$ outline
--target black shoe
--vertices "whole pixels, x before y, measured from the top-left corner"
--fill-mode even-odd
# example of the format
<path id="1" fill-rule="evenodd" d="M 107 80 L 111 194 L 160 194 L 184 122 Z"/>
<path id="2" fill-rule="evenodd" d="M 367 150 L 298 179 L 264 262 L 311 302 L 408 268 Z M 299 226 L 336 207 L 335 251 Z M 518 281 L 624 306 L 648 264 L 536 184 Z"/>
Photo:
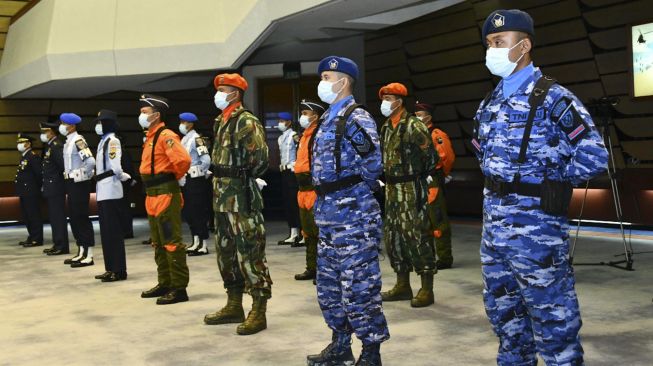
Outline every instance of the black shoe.
<path id="1" fill-rule="evenodd" d="M 296 237 L 294 242 L 292 244 L 291 242 L 291 247 L 296 248 L 300 247 L 304 247 L 306 246 L 305 242 L 301 242 L 302 237 Z"/>
<path id="2" fill-rule="evenodd" d="M 282 240 L 278 241 L 278 245 L 291 245 L 300 240 L 299 236 L 297 236 L 291 241 L 287 241 L 292 237 L 290 236 Z"/>
<path id="3" fill-rule="evenodd" d="M 100 275 L 96 275 L 94 278 L 99 280 L 103 280 L 103 279 L 108 277 L 112 275 L 112 272 L 108 271 L 106 271 L 106 272 Z"/>
<path id="4" fill-rule="evenodd" d="M 124 234 L 124 238 L 123 236 L 124 239 L 129 239 L 134 238 L 134 236 L 133 231 L 132 233 L 128 233 Z"/>
<path id="5" fill-rule="evenodd" d="M 303 281 L 306 280 L 311 280 L 316 278 L 316 273 L 315 271 L 311 271 L 307 269 L 303 273 L 297 274 L 294 276 L 295 280 Z"/>
<path id="6" fill-rule="evenodd" d="M 148 239 L 141 242 L 144 245 L 150 245 L 152 244 L 152 240 L 153 239 L 149 238 Z"/>
<path id="7" fill-rule="evenodd" d="M 83 261 L 72 262 L 70 266 L 72 267 L 70 268 L 79 268 L 83 267 L 90 266 L 94 265 L 94 261 L 92 260 L 89 262 L 81 262 Z"/>
<path id="8" fill-rule="evenodd" d="M 21 241 L 19 242 L 18 245 L 23 246 L 27 245 L 27 244 L 31 243 L 31 240 L 29 239 L 25 239 L 27 240 Z"/>
<path id="9" fill-rule="evenodd" d="M 43 249 L 43 253 L 46 254 L 47 254 L 52 251 L 56 250 L 56 247 L 55 246 L 51 246 L 53 247 Z"/>
<path id="10" fill-rule="evenodd" d="M 380 353 L 380 344 L 378 343 L 367 345 L 363 345 L 362 352 L 358 360 L 355 365 L 358 366 L 382 366 L 381 358 Z"/>
<path id="11" fill-rule="evenodd" d="M 150 298 L 159 297 L 164 295 L 168 293 L 170 290 L 169 288 L 161 286 L 158 283 L 156 286 L 146 291 L 142 292 L 141 297 L 144 298 Z"/>
<path id="12" fill-rule="evenodd" d="M 209 253 L 208 249 L 207 247 L 203 247 L 203 248 L 190 252 L 187 253 L 189 257 L 190 256 L 197 256 L 208 255 Z"/>
<path id="13" fill-rule="evenodd" d="M 352 352 L 350 344 L 350 337 L 345 338 L 339 337 L 334 333 L 332 337 L 332 343 L 327 346 L 320 354 L 312 355 L 307 356 L 307 366 L 340 366 L 342 365 L 353 366 L 355 362 L 355 359 Z"/>
<path id="14" fill-rule="evenodd" d="M 117 281 L 126 280 L 127 278 L 127 273 L 125 272 L 118 273 L 112 272 L 110 272 L 110 274 L 108 277 L 102 278 L 102 282 L 113 282 Z"/>
<path id="15" fill-rule="evenodd" d="M 81 261 L 81 260 L 85 258 L 86 257 L 81 257 L 77 259 L 73 259 L 77 257 L 72 257 L 74 258 L 69 258 L 63 261 L 65 262 L 62 262 L 66 265 L 72 265 L 73 263 L 77 263 Z"/>
<path id="16" fill-rule="evenodd" d="M 52 256 L 70 254 L 69 250 L 59 249 L 55 249 L 51 251 L 48 251 L 46 254 L 50 256 Z"/>
<path id="17" fill-rule="evenodd" d="M 187 294 L 186 289 L 173 289 L 166 294 L 158 298 L 156 302 L 157 305 L 162 305 L 173 304 L 181 302 L 185 302 L 189 300 Z"/>
<path id="18" fill-rule="evenodd" d="M 436 268 L 439 270 L 449 269 L 452 268 L 452 263 L 450 262 L 446 262 L 436 261 Z"/>
<path id="19" fill-rule="evenodd" d="M 23 245 L 25 248 L 32 247 L 43 246 L 43 243 L 39 243 L 35 241 L 33 241 L 28 243 L 27 243 Z"/>

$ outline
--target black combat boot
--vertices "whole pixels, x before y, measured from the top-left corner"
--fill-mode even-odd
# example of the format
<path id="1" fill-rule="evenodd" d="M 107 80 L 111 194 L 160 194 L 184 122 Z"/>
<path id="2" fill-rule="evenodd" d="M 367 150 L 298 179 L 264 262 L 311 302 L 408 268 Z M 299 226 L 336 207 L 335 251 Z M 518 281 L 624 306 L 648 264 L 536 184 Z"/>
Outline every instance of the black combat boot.
<path id="1" fill-rule="evenodd" d="M 144 298 L 150 298 L 159 297 L 165 295 L 171 290 L 167 287 L 161 286 L 162 285 L 158 284 L 156 286 L 149 290 L 142 292 L 141 297 Z"/>
<path id="2" fill-rule="evenodd" d="M 166 294 L 158 298 L 156 302 L 157 305 L 164 305 L 173 304 L 181 302 L 185 302 L 189 300 L 185 287 L 181 289 L 172 289 Z"/>
<path id="3" fill-rule="evenodd" d="M 382 366 L 381 358 L 380 353 L 380 343 L 373 343 L 368 345 L 364 345 L 360 356 L 355 365 L 358 366 Z"/>
<path id="4" fill-rule="evenodd" d="M 351 335 L 349 334 L 333 332 L 332 341 L 320 354 L 312 355 L 307 356 L 307 366 L 354 366 L 355 360 L 351 348 Z"/>

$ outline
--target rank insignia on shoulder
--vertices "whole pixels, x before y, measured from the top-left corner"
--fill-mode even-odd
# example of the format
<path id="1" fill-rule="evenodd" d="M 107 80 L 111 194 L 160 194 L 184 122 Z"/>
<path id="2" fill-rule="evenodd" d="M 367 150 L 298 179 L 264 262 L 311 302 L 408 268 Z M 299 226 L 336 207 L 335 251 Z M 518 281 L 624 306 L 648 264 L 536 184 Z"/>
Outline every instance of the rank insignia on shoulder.
<path id="1" fill-rule="evenodd" d="M 199 146 L 204 146 L 205 144 L 203 139 L 201 138 L 203 137 L 196 137 L 195 140 L 196 146 L 201 147 Z"/>
<path id="2" fill-rule="evenodd" d="M 109 157 L 110 159 L 114 159 L 116 157 L 117 151 L 117 146 L 115 145 L 110 145 L 109 150 Z"/>
<path id="3" fill-rule="evenodd" d="M 437 137 L 437 140 L 438 144 L 443 144 L 443 139 L 441 137 Z"/>
<path id="4" fill-rule="evenodd" d="M 560 127 L 567 137 L 570 142 L 574 145 L 587 133 L 589 129 L 580 115 L 573 105 L 570 98 L 565 97 L 556 102 L 551 111 L 551 119 L 559 124 Z"/>
<path id="5" fill-rule="evenodd" d="M 89 147 L 84 139 L 80 139 L 75 142 L 75 143 L 77 147 L 80 151 L 85 149 Z"/>

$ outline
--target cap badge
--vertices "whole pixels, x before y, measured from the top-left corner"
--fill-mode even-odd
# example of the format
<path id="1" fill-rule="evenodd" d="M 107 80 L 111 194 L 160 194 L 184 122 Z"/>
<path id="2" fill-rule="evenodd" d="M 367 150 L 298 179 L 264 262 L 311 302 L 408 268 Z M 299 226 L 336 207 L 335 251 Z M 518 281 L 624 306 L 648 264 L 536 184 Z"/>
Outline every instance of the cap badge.
<path id="1" fill-rule="evenodd" d="M 502 15 L 498 13 L 493 17 L 492 22 L 495 28 L 499 28 L 505 25 L 505 17 Z"/>
<path id="2" fill-rule="evenodd" d="M 329 61 L 329 66 L 331 70 L 334 70 L 338 68 L 338 61 L 335 59 L 333 59 Z"/>

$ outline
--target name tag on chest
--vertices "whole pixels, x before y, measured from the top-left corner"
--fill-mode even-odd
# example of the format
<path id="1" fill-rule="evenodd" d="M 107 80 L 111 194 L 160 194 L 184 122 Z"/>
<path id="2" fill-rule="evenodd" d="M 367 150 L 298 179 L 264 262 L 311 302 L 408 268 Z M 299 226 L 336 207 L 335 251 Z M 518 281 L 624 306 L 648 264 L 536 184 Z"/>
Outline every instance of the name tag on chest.
<path id="1" fill-rule="evenodd" d="M 519 122 L 523 122 L 527 121 L 529 113 L 529 111 L 511 111 L 509 115 L 509 122 L 512 123 Z M 535 114 L 535 119 L 543 119 L 544 117 L 544 110 L 540 108 L 539 107 Z"/>

